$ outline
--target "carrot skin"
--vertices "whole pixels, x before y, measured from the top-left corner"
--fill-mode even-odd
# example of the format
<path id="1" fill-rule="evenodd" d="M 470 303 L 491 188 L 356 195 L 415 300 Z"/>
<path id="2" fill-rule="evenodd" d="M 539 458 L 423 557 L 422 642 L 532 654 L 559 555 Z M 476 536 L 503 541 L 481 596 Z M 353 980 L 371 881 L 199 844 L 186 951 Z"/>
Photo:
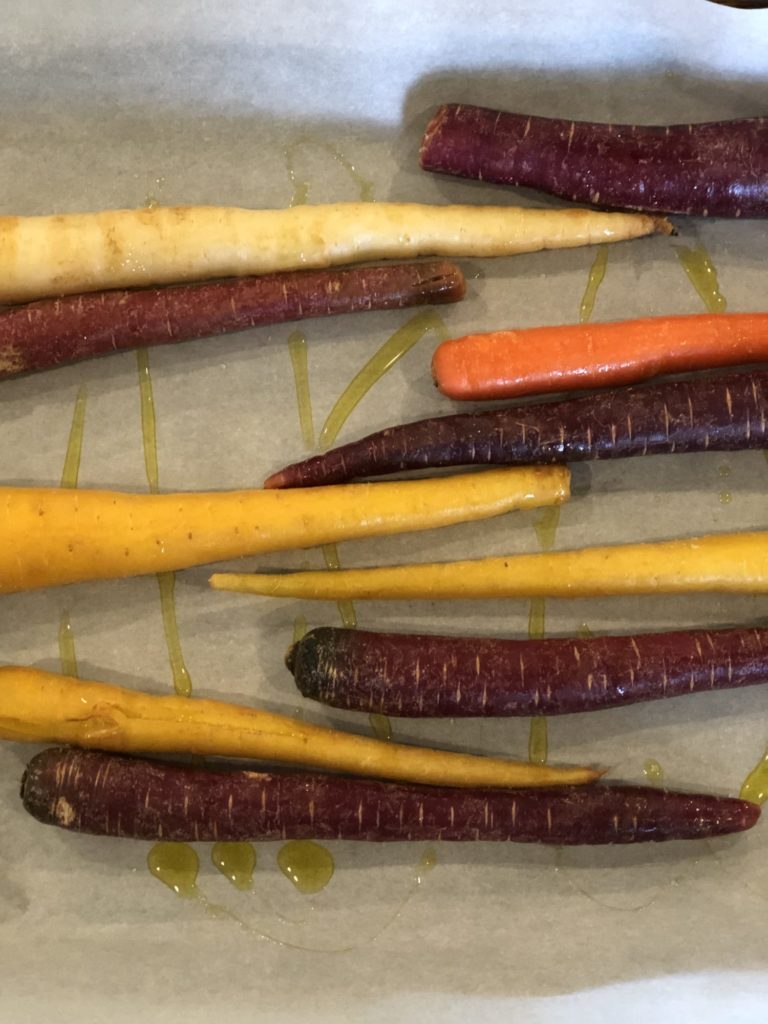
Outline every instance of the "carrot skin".
<path id="1" fill-rule="evenodd" d="M 663 126 L 626 125 L 584 122 L 530 116 L 461 104 L 447 104 L 439 108 L 425 130 L 419 158 L 424 169 L 492 183 L 535 188 L 577 202 L 626 209 L 701 216 L 768 217 L 768 119 L 762 117 L 706 123 Z"/>
<path id="2" fill-rule="evenodd" d="M 705 691 L 735 688 L 768 682 L 768 629 L 697 630 L 626 636 L 526 640 L 383 633 L 321 626 L 310 631 L 290 649 L 286 662 L 303 696 L 339 708 L 407 717 L 508 717 L 578 713 Z"/>
<path id="3" fill-rule="evenodd" d="M 268 477 L 265 488 L 315 486 L 415 469 L 470 465 L 541 465 L 657 454 L 768 449 L 768 370 L 633 386 L 556 401 L 426 419 L 389 428 L 289 466 Z"/>
<path id="4" fill-rule="evenodd" d="M 194 767 L 70 749 L 47 749 L 30 760 L 22 781 L 21 796 L 25 809 L 39 821 L 77 832 L 148 840 L 191 841 L 263 841 L 293 839 L 387 841 L 507 841 L 564 845 L 611 844 L 703 838 L 746 830 L 754 825 L 760 814 L 759 806 L 739 799 L 619 786 L 561 787 L 543 792 L 524 789 L 509 793 L 396 784 L 331 775 L 287 774 Z"/>
<path id="5" fill-rule="evenodd" d="M 460 268 L 449 261 L 428 262 L 335 270 L 312 270 L 153 289 L 107 291 L 43 300 L 0 313 L 0 379 L 140 346 L 154 346 L 241 331 L 260 326 L 294 320 L 368 310 L 397 308 L 460 301 L 466 286 Z"/>
<path id="6" fill-rule="evenodd" d="M 768 361 L 768 313 L 748 313 L 647 318 L 609 323 L 592 323 L 489 332 L 450 339 L 437 346 L 432 358 L 432 371 L 438 388 L 444 395 L 457 400 L 503 399 L 571 390 L 628 385 L 653 376 Z"/>

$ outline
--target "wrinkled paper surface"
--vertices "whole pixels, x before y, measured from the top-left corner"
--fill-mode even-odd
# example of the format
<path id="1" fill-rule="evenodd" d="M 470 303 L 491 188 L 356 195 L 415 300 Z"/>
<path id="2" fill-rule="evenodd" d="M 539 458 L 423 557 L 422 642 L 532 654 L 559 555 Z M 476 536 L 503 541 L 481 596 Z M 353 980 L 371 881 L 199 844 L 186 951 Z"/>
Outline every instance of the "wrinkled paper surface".
<path id="1" fill-rule="evenodd" d="M 0 746 L 0 947 L 3 1020 L 138 1021 L 405 1019 L 558 1021 L 609 1013 L 625 1020 L 666 1019 L 680 999 L 697 1020 L 756 1019 L 765 989 L 766 825 L 744 836 L 713 843 L 567 851 L 486 844 L 438 847 L 436 867 L 415 881 L 424 846 L 331 844 L 337 874 L 317 897 L 302 897 L 278 871 L 275 844 L 261 844 L 252 892 L 238 893 L 211 865 L 209 847 L 200 846 L 202 901 L 180 899 L 150 876 L 145 865 L 149 844 L 70 835 L 40 826 L 22 812 L 17 793 L 23 767 L 34 747 Z M 651 122 L 711 120 L 764 113 L 768 13 L 728 10 L 697 0 L 535 2 L 414 4 L 340 0 L 325 13 L 311 4 L 32 2 L 21 9 L 6 2 L 0 64 L 2 213 L 34 214 L 165 202 L 286 206 L 304 181 L 310 202 L 359 199 L 360 183 L 326 147 L 329 143 L 369 181 L 376 200 L 547 203 L 552 199 L 426 175 L 417 166 L 419 135 L 437 103 L 460 100 L 545 115 Z M 287 341 L 292 324 L 151 352 L 162 490 L 257 486 L 270 470 L 303 455 Z M 643 782 L 643 763 L 656 758 L 668 784 L 734 794 L 768 742 L 767 691 L 760 687 L 552 720 L 548 732 L 552 760 L 612 765 L 612 777 Z M 584 492 L 563 509 L 556 547 L 767 527 L 768 464 L 758 452 L 665 457 L 597 465 L 580 475 Z M 129 353 L 1 384 L 0 481 L 54 486 L 60 480 L 75 398 L 88 389 L 80 485 L 145 490 L 136 356 Z M 179 574 L 176 589 L 180 637 L 196 694 L 243 700 L 368 732 L 367 718 L 322 710 L 300 698 L 281 662 L 298 614 L 312 625 L 337 623 L 336 606 L 213 594 L 204 568 Z M 57 631 L 62 613 L 70 617 L 82 674 L 162 693 L 172 688 L 156 581 L 148 578 L 2 597 L 1 660 L 58 669 Z M 679 221 L 679 239 L 655 238 L 613 246 L 593 315 L 598 320 L 703 309 L 678 261 L 674 245 L 707 246 L 731 311 L 764 309 L 767 228 L 760 222 Z M 464 263 L 470 285 L 465 303 L 440 310 L 449 331 L 576 321 L 594 252 L 585 249 Z M 547 632 L 605 631 L 762 622 L 768 606 L 763 598 L 698 596 L 547 602 Z M 411 314 L 406 310 L 304 323 L 316 430 L 353 374 Z M 344 566 L 537 550 L 534 512 L 427 534 L 341 546 Z M 523 636 L 528 628 L 526 601 L 442 604 L 359 603 L 360 626 Z M 428 335 L 369 393 L 344 428 L 342 441 L 402 419 L 450 411 L 430 382 Z M 526 757 L 529 722 L 393 722 L 395 738 Z M 253 568 L 323 565 L 314 550 L 247 561 Z"/>

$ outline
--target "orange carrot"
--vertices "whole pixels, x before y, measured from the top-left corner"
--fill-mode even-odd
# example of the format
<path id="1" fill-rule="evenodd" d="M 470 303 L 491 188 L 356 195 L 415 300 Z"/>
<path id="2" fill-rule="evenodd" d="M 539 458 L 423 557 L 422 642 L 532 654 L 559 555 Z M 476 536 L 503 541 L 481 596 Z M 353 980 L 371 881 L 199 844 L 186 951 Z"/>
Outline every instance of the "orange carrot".
<path id="1" fill-rule="evenodd" d="M 495 399 L 587 388 L 623 385 L 661 374 L 768 361 L 768 312 L 733 314 L 707 314 L 639 319 L 619 322 L 542 327 L 473 334 L 446 341 L 436 348 L 431 366 L 439 391 L 452 398 L 463 400 Z"/>

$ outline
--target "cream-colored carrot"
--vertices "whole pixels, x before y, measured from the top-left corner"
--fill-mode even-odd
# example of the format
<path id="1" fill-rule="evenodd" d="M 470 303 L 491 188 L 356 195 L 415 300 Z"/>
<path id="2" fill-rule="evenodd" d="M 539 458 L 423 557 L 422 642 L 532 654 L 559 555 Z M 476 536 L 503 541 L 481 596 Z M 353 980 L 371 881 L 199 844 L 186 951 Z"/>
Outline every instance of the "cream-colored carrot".
<path id="1" fill-rule="evenodd" d="M 624 240 L 672 229 L 665 219 L 649 215 L 573 209 L 557 210 L 526 209 L 504 206 L 436 206 L 402 203 L 345 203 L 270 210 L 199 206 L 120 210 L 51 216 L 0 217 L 0 302 L 20 302 L 53 295 L 309 268 L 320 268 L 373 259 L 425 256 L 495 256 Z"/>
<path id="2" fill-rule="evenodd" d="M 301 490 L 263 490 L 201 493 L 143 494 L 52 488 L 0 488 L 0 594 L 76 582 L 178 570 L 196 565 L 286 549 L 311 547 L 329 542 L 414 531 L 491 517 L 511 510 L 561 503 L 569 496 L 569 472 L 561 467 L 513 468 L 410 481 L 340 485 Z"/>
<path id="3" fill-rule="evenodd" d="M 542 597 L 586 597 L 612 595 L 695 592 L 729 592 L 768 593 L 768 531 L 737 534 L 710 535 L 689 539 L 488 558 L 479 560 L 347 570 L 335 572 L 299 572 L 281 576 L 266 574 L 215 574 L 210 581 L 213 588 L 262 595 L 308 599 L 424 599 Z"/>
<path id="4" fill-rule="evenodd" d="M 0 668 L 0 738 L 16 741 L 65 743 L 103 751 L 187 754 L 254 759 L 303 765 L 387 779 L 441 785 L 510 787 L 589 783 L 600 774 L 591 768 L 561 768 L 398 744 L 325 728 L 249 707 L 211 700 L 173 696 L 156 696 L 100 682 L 93 682 L 22 667 Z"/>

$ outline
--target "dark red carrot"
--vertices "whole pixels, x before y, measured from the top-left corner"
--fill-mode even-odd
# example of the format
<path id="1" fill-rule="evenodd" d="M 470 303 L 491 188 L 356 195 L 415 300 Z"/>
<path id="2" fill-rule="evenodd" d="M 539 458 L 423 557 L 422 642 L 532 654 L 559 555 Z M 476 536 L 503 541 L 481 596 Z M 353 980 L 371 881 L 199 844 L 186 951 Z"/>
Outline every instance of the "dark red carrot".
<path id="1" fill-rule="evenodd" d="M 502 717 L 564 714 L 602 709 L 704 691 L 734 688 L 768 682 L 768 629 L 695 630 L 640 635 L 579 638 L 511 639 L 380 633 L 361 630 L 323 627 L 312 630 L 290 649 L 286 661 L 302 695 L 335 707 L 407 717 Z"/>
<path id="2" fill-rule="evenodd" d="M 635 210 L 725 217 L 768 217 L 768 119 L 762 117 L 706 123 L 663 126 L 621 125 L 536 117 L 462 104 L 441 105 L 425 130 L 420 156 L 421 166 L 428 170 L 500 184 L 530 187 L 581 203 Z"/>
<path id="3" fill-rule="evenodd" d="M 548 843 L 560 845 L 608 844 L 702 838 L 745 830 L 756 824 L 761 808 L 744 800 L 639 787 L 602 786 L 554 788 L 545 792 L 525 789 L 511 793 L 396 784 L 339 776 L 271 773 L 187 766 L 70 749 L 49 749 L 32 758 L 22 780 L 21 794 L 25 809 L 40 821 L 77 832 L 151 840 L 190 841 L 231 841 L 300 839 L 386 841 L 480 840 Z"/>
<path id="4" fill-rule="evenodd" d="M 627 387 L 564 400 L 432 418 L 392 427 L 284 468 L 267 478 L 265 487 L 315 486 L 414 469 L 475 464 L 492 465 L 550 464 L 657 454 L 768 448 L 768 370 Z"/>
<path id="5" fill-rule="evenodd" d="M 244 330 L 263 325 L 350 312 L 452 302 L 462 299 L 466 285 L 460 269 L 449 260 L 333 270 L 313 270 L 161 288 L 93 293 L 39 301 L 0 312 L 0 379 L 135 347 L 160 345 Z"/>

